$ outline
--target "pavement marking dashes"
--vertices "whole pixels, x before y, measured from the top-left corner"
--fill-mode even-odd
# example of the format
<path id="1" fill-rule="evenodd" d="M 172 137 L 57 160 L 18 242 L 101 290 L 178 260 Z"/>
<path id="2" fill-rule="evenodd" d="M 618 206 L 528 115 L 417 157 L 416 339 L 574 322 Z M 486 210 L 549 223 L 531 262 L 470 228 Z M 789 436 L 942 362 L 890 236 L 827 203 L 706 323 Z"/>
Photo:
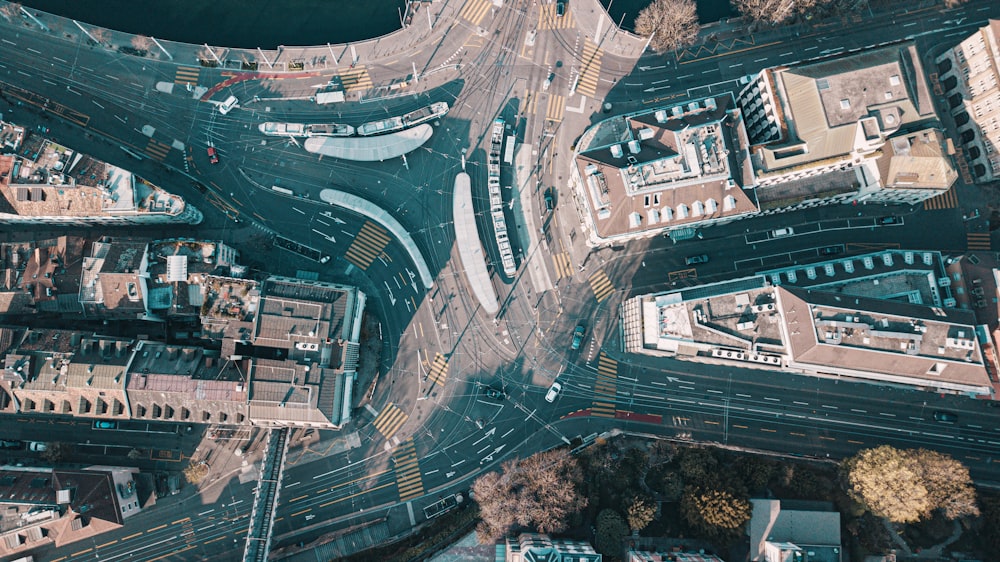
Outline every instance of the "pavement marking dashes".
<path id="1" fill-rule="evenodd" d="M 197 85 L 200 72 L 200 68 L 194 67 L 178 67 L 176 70 L 174 84 L 195 86 Z"/>
<path id="2" fill-rule="evenodd" d="M 399 408 L 390 402 L 375 419 L 372 423 L 378 431 L 384 436 L 386 440 L 389 440 L 408 418 L 408 415 Z"/>
<path id="3" fill-rule="evenodd" d="M 924 201 L 924 210 L 937 210 L 955 208 L 958 204 L 957 192 L 955 187 L 953 186 L 945 193 Z"/>
<path id="4" fill-rule="evenodd" d="M 390 240 L 387 231 L 380 226 L 370 221 L 366 221 L 344 256 L 348 261 L 361 269 L 365 271 L 377 257 L 381 254 Z"/>
<path id="5" fill-rule="evenodd" d="M 559 122 L 562 120 L 565 108 L 565 97 L 558 95 L 550 95 L 548 101 L 546 116 L 546 119 L 555 122 Z"/>
<path id="6" fill-rule="evenodd" d="M 345 71 L 341 71 L 339 74 L 342 85 L 347 92 L 360 91 L 367 90 L 373 86 L 373 82 L 365 66 L 359 65 Z"/>
<path id="7" fill-rule="evenodd" d="M 172 147 L 169 145 L 150 138 L 144 150 L 145 153 L 155 160 L 162 162 L 170 152 Z"/>
<path id="8" fill-rule="evenodd" d="M 442 354 L 436 353 L 434 360 L 429 373 L 428 378 L 431 382 L 439 386 L 443 386 L 447 376 L 448 368 L 448 361 Z"/>
<path id="9" fill-rule="evenodd" d="M 601 302 L 610 296 L 614 292 L 615 288 L 605 272 L 602 269 L 590 277 L 589 281 L 597 302 Z"/>
<path id="10" fill-rule="evenodd" d="M 401 444 L 392 455 L 395 466 L 396 479 L 401 502 L 405 502 L 423 495 L 423 488 L 419 462 L 412 437 Z"/>
<path id="11" fill-rule="evenodd" d="M 560 279 L 573 276 L 571 257 L 569 252 L 561 252 L 552 256 L 557 276 L 557 280 Z"/>
<path id="12" fill-rule="evenodd" d="M 567 29 L 572 28 L 576 25 L 573 20 L 572 13 L 568 8 L 562 17 L 557 15 L 556 4 L 554 3 L 540 5 L 539 20 L 538 29 L 542 30 L 551 29 Z"/>
<path id="13" fill-rule="evenodd" d="M 526 90 L 525 93 L 522 107 L 520 113 L 523 114 L 534 114 L 537 110 L 538 93 L 530 90 Z"/>
<path id="14" fill-rule="evenodd" d="M 601 59 L 603 55 L 603 50 L 599 49 L 593 42 L 588 39 L 584 41 L 582 63 L 584 65 L 580 75 L 576 90 L 580 94 L 590 97 L 595 97 L 597 89 L 601 66 Z"/>
<path id="15" fill-rule="evenodd" d="M 468 0 L 459 13 L 459 17 L 465 19 L 474 25 L 478 27 L 490 8 L 491 4 L 490 0 Z"/>
<path id="16" fill-rule="evenodd" d="M 974 250 L 981 250 L 990 251 L 991 249 L 990 233 L 967 233 L 967 250 L 971 251 Z"/>
<path id="17" fill-rule="evenodd" d="M 617 368 L 618 362 L 609 357 L 602 351 L 599 356 L 598 369 L 594 387 L 594 399 L 590 414 L 595 416 L 613 418 L 616 414 L 616 394 Z"/>

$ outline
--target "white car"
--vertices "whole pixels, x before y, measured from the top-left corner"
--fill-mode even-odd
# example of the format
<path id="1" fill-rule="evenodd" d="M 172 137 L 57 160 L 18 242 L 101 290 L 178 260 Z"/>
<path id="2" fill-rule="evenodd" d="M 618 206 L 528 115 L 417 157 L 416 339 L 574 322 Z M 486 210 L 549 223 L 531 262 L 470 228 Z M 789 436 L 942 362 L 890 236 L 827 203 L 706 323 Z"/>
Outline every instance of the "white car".
<path id="1" fill-rule="evenodd" d="M 47 450 L 46 444 L 42 442 L 32 442 L 34 441 L 28 443 L 28 450 L 36 452 L 43 452 Z"/>
<path id="2" fill-rule="evenodd" d="M 771 238 L 778 238 L 783 237 L 790 236 L 794 234 L 794 230 L 790 227 L 781 228 L 777 229 L 771 231 Z"/>
<path id="3" fill-rule="evenodd" d="M 223 115 L 227 114 L 237 105 L 239 101 L 236 96 L 230 96 L 218 106 L 219 112 Z"/>
<path id="4" fill-rule="evenodd" d="M 553 382 L 553 383 L 548 390 L 545 396 L 545 400 L 551 403 L 555 401 L 559 394 L 561 390 L 561 384 L 558 382 Z"/>

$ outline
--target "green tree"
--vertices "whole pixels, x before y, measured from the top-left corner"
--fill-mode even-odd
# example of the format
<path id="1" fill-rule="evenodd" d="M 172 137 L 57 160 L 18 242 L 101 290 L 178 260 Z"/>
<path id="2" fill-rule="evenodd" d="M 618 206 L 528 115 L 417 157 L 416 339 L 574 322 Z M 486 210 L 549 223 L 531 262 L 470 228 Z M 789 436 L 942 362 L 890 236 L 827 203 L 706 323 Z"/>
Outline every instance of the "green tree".
<path id="1" fill-rule="evenodd" d="M 657 53 L 669 52 L 691 44 L 696 40 L 700 28 L 694 0 L 655 0 L 640 12 L 635 21 L 635 29 L 638 34 L 644 36 L 653 36 L 650 45 Z"/>
<path id="2" fill-rule="evenodd" d="M 748 500 L 738 497 L 727 491 L 712 489 L 703 489 L 691 486 L 686 489 L 680 504 L 681 513 L 687 523 L 695 530 L 711 537 L 733 537 L 751 517 L 752 509 Z"/>
<path id="3" fill-rule="evenodd" d="M 656 506 L 652 499 L 644 496 L 637 495 L 632 497 L 627 505 L 626 512 L 626 518 L 629 528 L 638 532 L 645 528 L 655 518 L 656 510 Z"/>
<path id="4" fill-rule="evenodd" d="M 624 519 L 616 512 L 610 509 L 604 509 L 598 515 L 596 523 L 596 529 L 595 550 L 605 556 L 618 558 L 622 550 L 622 538 L 628 534 L 629 528 Z"/>
<path id="5" fill-rule="evenodd" d="M 703 448 L 689 448 L 684 450 L 680 456 L 679 467 L 680 472 L 685 482 L 691 484 L 702 486 L 711 481 L 718 468 L 718 461 L 711 450 Z"/>

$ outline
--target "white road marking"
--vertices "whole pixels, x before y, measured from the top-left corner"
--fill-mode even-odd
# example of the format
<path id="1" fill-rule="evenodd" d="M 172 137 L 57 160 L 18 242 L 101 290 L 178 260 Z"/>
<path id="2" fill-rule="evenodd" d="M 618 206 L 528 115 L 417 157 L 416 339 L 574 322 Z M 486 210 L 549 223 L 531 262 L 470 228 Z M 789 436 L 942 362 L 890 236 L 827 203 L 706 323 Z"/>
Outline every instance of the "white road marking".
<path id="1" fill-rule="evenodd" d="M 737 392 L 736 396 L 744 398 L 751 398 L 751 395 L 738 393 Z"/>
<path id="2" fill-rule="evenodd" d="M 29 47 L 27 50 L 36 54 L 42 54 L 41 51 L 39 51 L 35 49 Z"/>
<path id="3" fill-rule="evenodd" d="M 763 399 L 767 401 L 778 402 L 780 402 L 780 399 L 775 398 L 771 397 L 764 397 Z"/>
<path id="4" fill-rule="evenodd" d="M 102 110 L 106 108 L 101 104 L 95 100 L 91 100 L 93 104 L 102 109 Z"/>
<path id="5" fill-rule="evenodd" d="M 896 417 L 896 415 L 891 413 L 881 412 L 880 411 L 879 415 L 890 417 Z"/>
<path id="6" fill-rule="evenodd" d="M 807 402 L 797 401 L 793 401 L 794 404 L 801 405 L 808 405 L 808 403 Z"/>
<path id="7" fill-rule="evenodd" d="M 821 407 L 829 409 L 835 409 L 833 410 L 839 409 L 838 407 L 830 405 L 824 405 L 821 405 Z"/>
<path id="8" fill-rule="evenodd" d="M 291 209 L 301 214 L 306 215 L 306 212 L 305 212 L 294 207 L 291 207 Z"/>
<path id="9" fill-rule="evenodd" d="M 867 411 L 866 410 L 858 409 L 851 409 L 852 412 L 861 413 L 867 413 Z"/>

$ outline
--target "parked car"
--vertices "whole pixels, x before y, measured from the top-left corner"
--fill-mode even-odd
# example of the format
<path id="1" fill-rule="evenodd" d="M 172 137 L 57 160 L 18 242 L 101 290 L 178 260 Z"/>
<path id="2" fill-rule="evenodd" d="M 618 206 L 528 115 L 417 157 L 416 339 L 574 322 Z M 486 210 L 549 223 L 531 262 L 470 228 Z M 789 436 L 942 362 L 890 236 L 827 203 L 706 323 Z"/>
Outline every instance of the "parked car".
<path id="1" fill-rule="evenodd" d="M 544 81 L 543 86 L 543 91 L 547 91 L 547 90 L 551 85 L 553 81 L 555 78 L 555 73 L 553 72 L 554 73 L 550 73 L 546 80 Z"/>
<path id="2" fill-rule="evenodd" d="M 210 145 L 207 149 L 208 156 L 210 164 L 216 164 L 220 161 L 215 147 Z"/>
<path id="3" fill-rule="evenodd" d="M 903 223 L 901 217 L 895 216 L 883 216 L 878 219 L 878 223 L 881 225 L 894 225 Z"/>
<path id="4" fill-rule="evenodd" d="M 690 256 L 684 259 L 687 266 L 707 263 L 709 259 L 708 255 L 703 254 L 701 255 Z"/>
<path id="5" fill-rule="evenodd" d="M 116 421 L 100 420 L 94 421 L 94 429 L 117 429 L 118 426 Z"/>
<path id="6" fill-rule="evenodd" d="M 840 245 L 836 246 L 831 246 L 825 247 L 820 249 L 819 253 L 826 256 L 835 255 L 842 253 L 843 249 Z"/>
<path id="7" fill-rule="evenodd" d="M 507 394 L 502 390 L 491 387 L 483 387 L 484 393 L 486 397 L 498 401 L 502 401 L 507 398 Z"/>
<path id="8" fill-rule="evenodd" d="M 558 17 L 562 17 L 565 15 L 566 7 L 566 0 L 557 0 L 556 5 L 556 14 Z"/>
<path id="9" fill-rule="evenodd" d="M 777 229 L 771 231 L 771 238 L 778 238 L 783 237 L 790 236 L 794 234 L 793 228 L 789 227 L 786 227 Z"/>
<path id="10" fill-rule="evenodd" d="M 230 96 L 218 106 L 219 112 L 223 115 L 227 114 L 237 105 L 239 101 L 236 96 Z"/>
<path id="11" fill-rule="evenodd" d="M 939 410 L 933 412 L 933 418 L 935 421 L 947 423 L 956 423 L 958 418 L 956 414 L 948 411 Z"/>
<path id="12" fill-rule="evenodd" d="M 550 387 L 547 392 L 545 396 L 545 400 L 551 403 L 555 401 L 559 394 L 561 390 L 561 384 L 556 380 Z"/>
<path id="13" fill-rule="evenodd" d="M 21 449 L 24 447 L 24 443 L 22 441 L 14 440 L 0 440 L 0 449 Z"/>
<path id="14" fill-rule="evenodd" d="M 577 350 L 581 347 L 586 331 L 585 327 L 581 324 L 575 328 L 571 345 L 571 350 Z"/>
<path id="15" fill-rule="evenodd" d="M 47 450 L 46 444 L 42 442 L 36 442 L 32 441 L 28 443 L 28 450 L 35 452 L 43 452 Z"/>
<path id="16" fill-rule="evenodd" d="M 545 191 L 544 195 L 544 199 L 545 205 L 547 211 L 551 211 L 555 208 L 555 203 L 553 191 L 553 188 L 550 188 Z"/>

